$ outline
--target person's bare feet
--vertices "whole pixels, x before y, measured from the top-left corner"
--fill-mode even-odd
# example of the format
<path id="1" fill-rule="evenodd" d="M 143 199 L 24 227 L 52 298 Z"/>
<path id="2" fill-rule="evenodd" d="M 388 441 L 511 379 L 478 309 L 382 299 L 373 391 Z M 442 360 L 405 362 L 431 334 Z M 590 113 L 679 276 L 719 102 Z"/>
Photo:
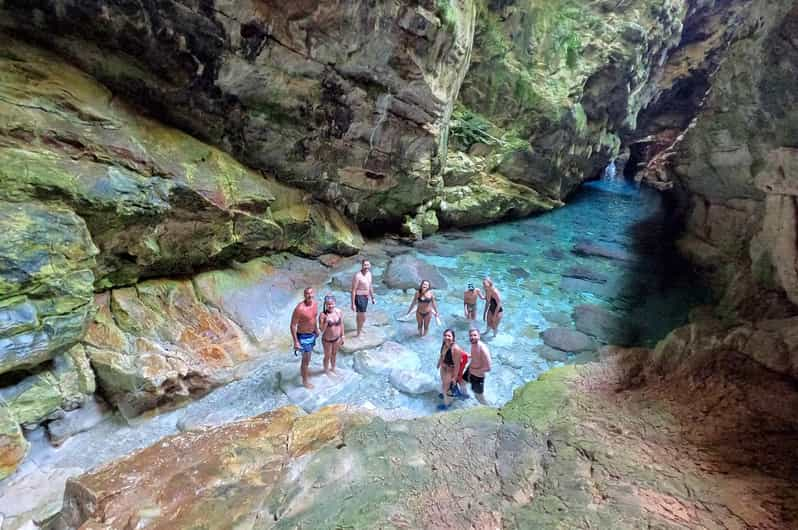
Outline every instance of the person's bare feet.
<path id="1" fill-rule="evenodd" d="M 314 385 L 307 380 L 303 380 L 303 384 L 306 388 L 310 389 L 314 388 Z"/>

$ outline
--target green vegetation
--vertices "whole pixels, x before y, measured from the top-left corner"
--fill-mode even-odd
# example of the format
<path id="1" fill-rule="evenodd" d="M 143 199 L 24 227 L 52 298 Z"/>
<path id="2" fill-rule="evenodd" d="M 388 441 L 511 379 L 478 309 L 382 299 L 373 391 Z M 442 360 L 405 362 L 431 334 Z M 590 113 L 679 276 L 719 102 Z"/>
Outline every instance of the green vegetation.
<path id="1" fill-rule="evenodd" d="M 436 4 L 437 14 L 441 20 L 443 26 L 452 31 L 456 29 L 458 18 L 455 8 L 451 4 L 451 0 L 436 0 Z"/>

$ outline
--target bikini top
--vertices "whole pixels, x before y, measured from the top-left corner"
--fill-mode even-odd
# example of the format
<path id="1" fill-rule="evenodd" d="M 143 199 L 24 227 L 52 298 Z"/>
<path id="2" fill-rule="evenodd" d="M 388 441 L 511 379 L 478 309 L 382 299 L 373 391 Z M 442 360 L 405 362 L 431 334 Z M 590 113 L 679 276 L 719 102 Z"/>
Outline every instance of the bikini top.
<path id="1" fill-rule="evenodd" d="M 418 302 L 421 303 L 429 303 L 432 301 L 432 297 L 426 297 L 422 298 L 420 295 L 418 298 Z"/>
<path id="2" fill-rule="evenodd" d="M 338 320 L 332 321 L 331 321 L 328 316 L 327 322 L 327 326 L 337 326 L 341 324 L 341 319 L 339 318 Z"/>
<path id="3" fill-rule="evenodd" d="M 444 363 L 450 365 L 454 365 L 452 354 L 452 348 L 450 347 L 447 351 L 444 357 Z"/>

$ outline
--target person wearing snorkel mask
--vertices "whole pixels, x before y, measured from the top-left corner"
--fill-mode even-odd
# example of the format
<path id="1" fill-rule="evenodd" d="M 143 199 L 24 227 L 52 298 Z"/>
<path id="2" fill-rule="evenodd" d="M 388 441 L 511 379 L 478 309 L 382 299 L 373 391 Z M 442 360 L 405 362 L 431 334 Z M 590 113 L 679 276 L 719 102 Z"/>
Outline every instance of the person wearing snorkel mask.
<path id="1" fill-rule="evenodd" d="M 479 299 L 485 300 L 485 297 L 479 288 L 475 288 L 473 283 L 467 283 L 467 289 L 464 293 L 464 311 L 465 317 L 469 320 L 476 320 L 477 303 Z"/>

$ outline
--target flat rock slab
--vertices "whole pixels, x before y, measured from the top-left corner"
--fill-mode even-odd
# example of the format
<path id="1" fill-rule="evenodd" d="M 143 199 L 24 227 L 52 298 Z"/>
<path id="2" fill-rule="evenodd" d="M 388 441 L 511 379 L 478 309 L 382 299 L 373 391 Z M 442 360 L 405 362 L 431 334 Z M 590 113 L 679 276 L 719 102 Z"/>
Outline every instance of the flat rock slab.
<path id="1" fill-rule="evenodd" d="M 572 321 L 571 316 L 564 312 L 547 311 L 542 313 L 543 317 L 549 322 L 557 324 L 564 326 L 570 325 Z"/>
<path id="2" fill-rule="evenodd" d="M 602 307 L 590 304 L 585 304 L 575 307 L 572 315 L 574 319 L 576 329 L 584 333 L 592 336 L 603 342 L 623 346 L 634 344 L 639 331 L 635 323 L 627 323 L 618 315 Z"/>
<path id="3" fill-rule="evenodd" d="M 568 355 L 566 352 L 553 348 L 544 344 L 535 347 L 534 350 L 540 357 L 548 361 L 563 362 L 567 361 Z"/>
<path id="4" fill-rule="evenodd" d="M 86 470 L 77 467 L 57 468 L 43 471 L 35 467 L 29 472 L 9 479 L 3 482 L 0 488 L 0 522 L 3 530 L 10 529 L 16 530 L 40 528 L 33 522 L 41 522 L 50 518 L 61 510 L 65 484 L 69 478 L 79 475 Z"/>
<path id="5" fill-rule="evenodd" d="M 412 373 L 419 371 L 421 363 L 419 356 L 416 352 L 398 343 L 389 341 L 383 344 L 379 347 L 374 349 L 357 351 L 354 355 L 354 369 L 361 374 L 366 374 L 389 375 L 395 370 Z"/>
<path id="6" fill-rule="evenodd" d="M 386 311 L 371 309 L 375 306 L 370 305 L 367 314 L 364 329 L 364 333 L 368 332 L 369 328 L 374 327 L 383 327 L 389 325 L 393 319 Z M 348 338 L 350 332 L 356 329 L 356 314 L 347 309 L 344 312 L 344 323 Z"/>
<path id="7" fill-rule="evenodd" d="M 317 367 L 311 366 L 311 374 L 310 382 L 315 386 L 310 390 L 303 386 L 299 372 L 299 362 L 295 367 L 287 368 L 280 372 L 280 387 L 287 396 L 291 402 L 308 412 L 313 412 L 328 404 L 339 403 L 345 400 L 347 392 L 363 378 L 359 374 L 351 370 L 338 366 L 336 370 L 337 375 L 331 376 L 319 372 Z"/>
<path id="8" fill-rule="evenodd" d="M 78 433 L 86 431 L 112 416 L 112 411 L 108 405 L 99 401 L 98 398 L 90 398 L 78 409 L 73 411 L 67 412 L 63 418 L 48 423 L 46 427 L 50 441 L 54 445 L 60 445 L 68 438 Z"/>
<path id="9" fill-rule="evenodd" d="M 398 390 L 407 394 L 415 395 L 419 395 L 437 391 L 440 386 L 440 380 L 431 374 L 420 372 L 410 372 L 403 370 L 394 370 L 390 376 L 390 383 Z"/>
<path id="10" fill-rule="evenodd" d="M 567 352 L 577 352 L 591 350 L 595 349 L 595 343 L 589 336 L 579 331 L 571 329 L 558 327 L 546 329 L 541 335 L 545 344 L 551 347 Z"/>
<path id="11" fill-rule="evenodd" d="M 580 279 L 596 283 L 605 283 L 609 280 L 609 276 L 600 272 L 594 270 L 587 267 L 577 266 L 571 266 L 563 274 L 564 277 Z"/>
<path id="12" fill-rule="evenodd" d="M 599 243 L 586 241 L 582 241 L 575 244 L 572 251 L 576 255 L 588 257 L 598 257 L 620 261 L 631 262 L 636 260 L 635 256 L 623 248 L 617 245 Z"/>
<path id="13" fill-rule="evenodd" d="M 431 284 L 433 289 L 446 289 L 448 285 L 447 281 L 438 269 L 434 266 L 422 260 L 406 254 L 395 257 L 391 260 L 383 276 L 382 280 L 389 288 L 406 290 L 409 289 L 417 289 L 422 280 L 428 280 Z"/>
<path id="14" fill-rule="evenodd" d="M 363 331 L 359 337 L 355 336 L 353 331 L 346 334 L 344 343 L 340 348 L 340 353 L 353 353 L 357 351 L 375 348 L 383 344 L 387 339 L 387 335 L 382 327 L 369 326 L 367 321 Z"/>

